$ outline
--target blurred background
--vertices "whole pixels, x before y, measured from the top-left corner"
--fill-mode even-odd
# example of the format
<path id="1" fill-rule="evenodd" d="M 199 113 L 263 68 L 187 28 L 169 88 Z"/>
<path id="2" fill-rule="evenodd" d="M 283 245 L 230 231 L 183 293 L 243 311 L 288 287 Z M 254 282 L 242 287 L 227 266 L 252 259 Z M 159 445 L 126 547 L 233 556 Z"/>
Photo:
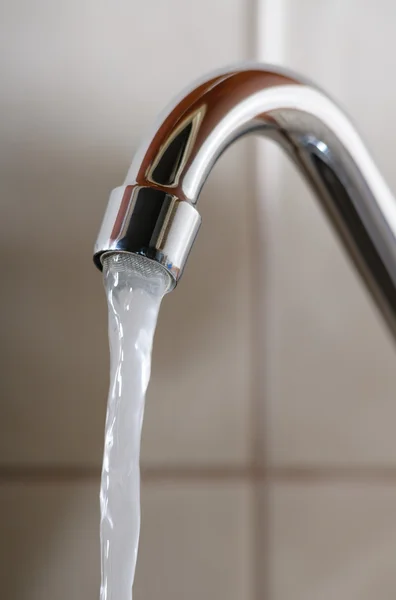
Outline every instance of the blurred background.
<path id="1" fill-rule="evenodd" d="M 147 398 L 142 451 L 142 531 L 134 599 L 317 600 L 391 598 L 396 594 L 396 355 L 381 320 L 309 192 L 286 160 L 267 142 L 248 139 L 231 148 L 221 160 L 204 189 L 200 203 L 203 225 L 180 287 L 163 301 L 155 343 L 152 380 Z M 202 0 L 198 3 L 175 0 L 57 0 L 2 0 L 0 26 L 1 92 L 0 96 L 1 316 L 0 411 L 0 587 L 8 600 L 95 599 L 99 594 L 99 481 L 108 380 L 107 312 L 101 277 L 92 264 L 92 248 L 111 189 L 121 184 L 137 144 L 158 113 L 182 87 L 212 68 L 247 59 L 274 62 L 300 71 L 326 89 L 353 118 L 390 186 L 396 190 L 394 158 L 395 54 L 396 4 L 390 0 Z M 240 250 L 231 260 L 227 250 L 231 244 Z"/>

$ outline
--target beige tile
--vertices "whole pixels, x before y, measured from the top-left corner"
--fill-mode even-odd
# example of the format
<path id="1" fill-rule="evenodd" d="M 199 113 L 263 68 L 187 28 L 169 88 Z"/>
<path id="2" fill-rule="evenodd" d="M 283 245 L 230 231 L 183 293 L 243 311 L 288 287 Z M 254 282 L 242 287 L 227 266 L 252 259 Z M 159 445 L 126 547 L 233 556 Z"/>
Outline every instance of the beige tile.
<path id="1" fill-rule="evenodd" d="M 143 525 L 137 571 L 135 598 L 162 598 L 172 600 L 180 598 L 225 597 L 232 599 L 251 598 L 251 568 L 250 491 L 244 485 L 232 484 L 152 484 L 143 487 Z M 67 600 L 71 598 L 97 599 L 99 592 L 99 538 L 98 487 L 96 483 L 24 485 L 0 485 L 0 578 L 2 595 L 10 600 L 41 600 L 46 597 Z"/>
<path id="2" fill-rule="evenodd" d="M 61 484 L 57 485 L 45 484 L 41 485 L 1 484 L 0 489 L 0 571 L 1 595 L 12 600 L 42 600 L 46 598 L 55 598 L 59 600 L 69 600 L 73 598 L 98 599 L 100 583 L 98 489 L 97 485 L 73 485 Z"/>
<path id="3" fill-rule="evenodd" d="M 133 5 L 126 0 L 96 8 L 91 2 L 73 0 L 63 7 L 60 27 L 58 6 L 45 0 L 18 0 L 5 10 L 0 28 L 7 69 L 2 71 L 4 92 L 0 100 L 0 173 L 2 273 L 1 315 L 0 430 L 0 463 L 65 463 L 97 465 L 101 460 L 105 403 L 108 381 L 108 358 L 104 296 L 99 274 L 92 268 L 91 251 L 111 188 L 122 183 L 136 144 L 161 108 L 191 79 L 223 63 L 246 57 L 248 43 L 248 17 L 243 0 L 201 3 L 194 16 L 181 0 Z M 245 463 L 248 455 L 247 427 L 249 406 L 246 400 L 248 373 L 247 331 L 246 204 L 240 201 L 246 182 L 244 147 L 240 145 L 224 159 L 209 183 L 201 204 L 205 224 L 185 280 L 166 302 L 157 339 L 143 453 L 145 463 Z M 176 29 L 179 34 L 165 45 L 163 33 Z M 229 247 L 237 247 L 230 269 Z M 207 41 L 202 47 L 202 32 Z"/>
<path id="4" fill-rule="evenodd" d="M 270 562 L 268 571 L 271 583 L 271 600 L 318 600 L 333 600 L 344 598 L 351 600 L 370 600 L 374 598 L 393 598 L 396 593 L 395 557 L 396 553 L 396 485 L 334 484 L 285 484 L 274 484 L 270 494 L 269 504 L 270 510 Z"/>
<path id="5" fill-rule="evenodd" d="M 135 600 L 160 597 L 171 600 L 211 598 L 247 599 L 252 598 L 252 569 L 251 490 L 243 484 L 196 483 L 191 485 L 173 484 L 160 485 L 152 484 L 145 487 L 142 521 L 142 532 L 135 587 Z"/>
<path id="6" fill-rule="evenodd" d="M 286 159 L 282 157 L 279 172 L 278 192 L 266 205 L 271 224 L 265 251 L 269 265 L 266 283 L 269 301 L 263 332 L 266 339 L 265 389 L 263 393 L 267 400 L 262 436 L 267 458 L 277 465 L 325 464 L 396 465 L 396 440 L 392 424 L 395 420 L 396 353 L 382 322 L 309 191 Z M 394 1 L 383 1 L 380 11 L 375 3 L 367 3 L 362 13 L 358 0 L 343 2 L 319 2 L 312 0 L 297 3 L 290 0 L 284 3 L 283 48 L 285 65 L 300 70 L 320 84 L 349 111 L 391 186 L 396 191 L 396 174 L 393 155 L 395 128 L 388 123 L 396 100 L 396 87 L 385 74 L 393 69 L 395 40 L 392 32 L 396 14 Z"/>
<path id="7" fill-rule="evenodd" d="M 267 445 L 267 456 L 275 465 L 352 465 L 395 465 L 396 445 L 392 423 L 395 419 L 396 356 L 392 342 L 380 318 L 357 277 L 308 192 L 290 176 L 285 184 L 282 200 L 283 219 L 277 228 L 278 237 L 273 249 L 273 274 L 271 339 L 267 368 L 267 400 L 262 435 Z"/>

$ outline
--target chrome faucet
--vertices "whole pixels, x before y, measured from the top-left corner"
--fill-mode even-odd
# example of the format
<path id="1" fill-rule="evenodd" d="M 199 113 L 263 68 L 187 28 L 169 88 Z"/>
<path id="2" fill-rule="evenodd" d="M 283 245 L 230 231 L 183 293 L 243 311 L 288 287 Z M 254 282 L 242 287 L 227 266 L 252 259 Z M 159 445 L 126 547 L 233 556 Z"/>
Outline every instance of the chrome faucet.
<path id="1" fill-rule="evenodd" d="M 202 186 L 218 158 L 229 145 L 245 134 L 259 132 L 280 144 L 312 187 L 374 297 L 392 332 L 396 337 L 396 202 L 356 131 L 346 116 L 326 94 L 293 73 L 263 65 L 230 68 L 209 75 L 184 94 L 157 124 L 147 142 L 138 150 L 123 185 L 112 192 L 94 250 L 94 262 L 101 270 L 103 258 L 110 253 L 125 252 L 143 256 L 159 264 L 171 275 L 172 287 L 178 282 L 201 222 L 196 206 Z"/>

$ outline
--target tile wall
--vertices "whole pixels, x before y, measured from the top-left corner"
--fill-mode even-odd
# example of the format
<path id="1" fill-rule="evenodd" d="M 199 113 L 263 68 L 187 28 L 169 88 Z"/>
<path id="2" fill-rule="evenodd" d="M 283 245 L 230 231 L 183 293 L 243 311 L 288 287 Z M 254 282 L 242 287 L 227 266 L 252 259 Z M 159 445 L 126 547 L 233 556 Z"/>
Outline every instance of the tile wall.
<path id="1" fill-rule="evenodd" d="M 259 171 L 254 175 L 249 158 L 264 156 L 262 144 L 240 142 L 223 157 L 207 183 L 201 201 L 203 226 L 181 286 L 164 301 L 157 332 L 142 448 L 142 531 L 134 600 L 170 599 L 364 600 L 393 598 L 396 592 L 396 394 L 395 355 L 391 340 L 309 193 L 289 165 L 275 153 L 277 179 L 269 186 Z M 149 0 L 145 3 L 17 0 L 4 6 L 0 38 L 3 91 L 0 97 L 0 245 L 3 252 L 1 310 L 0 425 L 0 587 L 8 600 L 98 599 L 99 574 L 98 489 L 108 377 L 106 309 L 100 277 L 91 264 L 91 249 L 110 189 L 121 182 L 140 137 L 163 105 L 192 78 L 214 67 L 249 58 L 274 58 L 256 39 L 269 30 L 275 4 L 270 0 L 256 4 L 240 0 L 189 2 Z M 395 6 L 391 0 L 365 1 L 279 0 L 275 59 L 315 79 L 349 110 L 392 188 L 396 190 L 393 144 L 396 134 L 391 118 L 396 100 L 396 87 L 393 83 Z M 258 236 L 265 241 L 258 251 L 266 265 L 264 277 L 257 277 L 254 255 Z M 230 269 L 229 247 L 237 248 Z M 259 312 L 258 298 L 268 298 Z"/>

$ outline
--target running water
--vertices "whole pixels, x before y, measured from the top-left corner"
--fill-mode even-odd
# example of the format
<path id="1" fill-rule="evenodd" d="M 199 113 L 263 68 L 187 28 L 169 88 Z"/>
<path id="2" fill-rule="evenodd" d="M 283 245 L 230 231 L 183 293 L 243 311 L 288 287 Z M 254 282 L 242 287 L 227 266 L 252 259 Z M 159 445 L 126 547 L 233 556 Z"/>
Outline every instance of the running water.
<path id="1" fill-rule="evenodd" d="M 108 302 L 110 357 L 110 381 L 105 432 L 105 440 L 100 493 L 101 521 L 100 527 L 101 547 L 101 566 L 102 574 L 100 600 L 131 600 L 132 587 L 134 578 L 138 547 L 140 526 L 140 475 L 139 462 L 141 433 L 145 396 L 150 376 L 152 343 L 161 301 L 170 284 L 170 277 L 159 265 L 143 257 L 120 253 L 105 258 L 103 272 Z"/>

